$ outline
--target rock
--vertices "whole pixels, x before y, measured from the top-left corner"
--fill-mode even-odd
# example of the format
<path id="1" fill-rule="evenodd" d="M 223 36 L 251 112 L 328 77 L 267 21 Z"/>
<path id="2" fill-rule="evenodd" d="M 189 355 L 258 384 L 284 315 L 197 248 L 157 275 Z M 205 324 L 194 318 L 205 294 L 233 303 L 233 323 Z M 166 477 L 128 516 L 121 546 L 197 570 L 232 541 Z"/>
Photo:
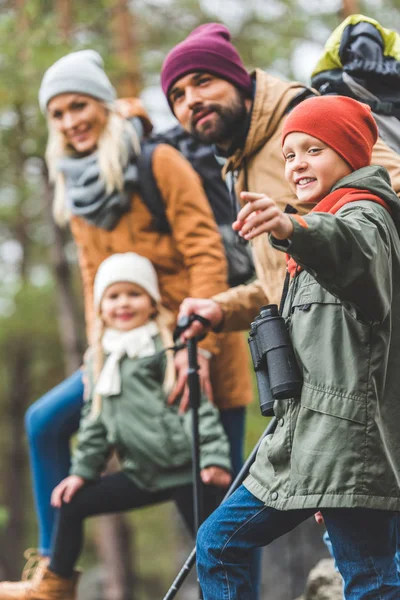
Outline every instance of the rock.
<path id="1" fill-rule="evenodd" d="M 307 582 L 305 592 L 298 600 L 343 600 L 343 591 L 341 575 L 335 569 L 333 559 L 322 559 L 317 564 L 310 572 Z"/>

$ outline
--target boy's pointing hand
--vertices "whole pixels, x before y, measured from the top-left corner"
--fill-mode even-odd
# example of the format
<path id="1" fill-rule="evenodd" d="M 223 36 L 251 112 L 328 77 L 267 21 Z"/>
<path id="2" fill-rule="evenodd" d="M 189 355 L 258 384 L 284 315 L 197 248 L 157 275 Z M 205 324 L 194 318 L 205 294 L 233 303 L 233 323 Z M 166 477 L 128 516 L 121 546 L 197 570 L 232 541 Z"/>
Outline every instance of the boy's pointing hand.
<path id="1" fill-rule="evenodd" d="M 289 239 L 293 232 L 293 225 L 291 219 L 283 212 L 278 207 L 272 199 L 265 195 L 256 193 L 246 192 L 241 192 L 241 198 L 247 203 L 239 212 L 236 220 L 231 227 L 247 240 L 250 240 L 263 233 L 271 233 L 275 238 L 280 240 Z"/>

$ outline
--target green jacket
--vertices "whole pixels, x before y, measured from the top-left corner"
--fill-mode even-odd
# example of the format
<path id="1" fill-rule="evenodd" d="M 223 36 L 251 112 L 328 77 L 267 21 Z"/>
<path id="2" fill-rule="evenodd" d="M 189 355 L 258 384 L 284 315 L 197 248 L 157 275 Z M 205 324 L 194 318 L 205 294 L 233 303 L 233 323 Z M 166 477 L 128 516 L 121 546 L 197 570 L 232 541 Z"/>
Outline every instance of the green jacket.
<path id="1" fill-rule="evenodd" d="M 165 354 L 159 352 L 151 357 L 131 359 L 126 356 L 120 361 L 121 379 L 121 393 L 117 396 L 103 397 L 101 415 L 93 419 L 91 415 L 91 399 L 85 403 L 78 434 L 78 439 L 70 473 L 91 480 L 98 478 L 104 469 L 111 450 L 116 449 L 123 470 L 139 487 L 153 491 L 190 483 L 192 478 L 191 441 L 191 410 L 183 415 L 178 415 L 178 407 L 167 405 L 163 384 L 166 363 Z M 204 397 L 199 411 L 200 433 L 200 460 L 201 468 L 214 465 L 230 470 L 229 444 L 219 419 L 219 411 Z M 161 339 L 157 335 L 155 339 L 158 352 L 162 348 Z"/>
<path id="2" fill-rule="evenodd" d="M 315 213 L 304 216 L 308 228 L 303 227 L 293 218 L 294 236 L 285 244 L 271 238 L 272 246 L 289 253 L 304 268 L 292 281 L 284 307 L 284 314 L 304 381 L 300 398 L 275 402 L 274 410 L 279 422 L 275 433 L 264 439 L 245 486 L 267 505 L 281 510 L 332 507 L 356 507 L 400 511 L 400 242 L 399 237 L 400 203 L 390 186 L 387 171 L 380 167 L 365 167 L 344 178 L 333 188 L 352 187 L 370 190 L 390 204 L 391 214 L 376 202 L 364 201 L 347 204 L 335 214 Z"/>

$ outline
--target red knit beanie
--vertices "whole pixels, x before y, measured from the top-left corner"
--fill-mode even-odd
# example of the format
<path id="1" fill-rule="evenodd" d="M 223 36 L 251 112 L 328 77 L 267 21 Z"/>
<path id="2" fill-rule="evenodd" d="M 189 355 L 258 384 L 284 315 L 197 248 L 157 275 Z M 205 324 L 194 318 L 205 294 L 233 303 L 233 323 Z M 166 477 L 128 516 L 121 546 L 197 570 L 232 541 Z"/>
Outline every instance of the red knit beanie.
<path id="1" fill-rule="evenodd" d="M 161 73 L 161 83 L 164 93 L 167 97 L 172 86 L 177 80 L 191 72 L 204 71 L 218 76 L 228 81 L 251 96 L 253 87 L 251 77 L 245 68 L 237 51 L 230 41 L 231 37 L 228 29 L 223 25 L 215 23 L 210 23 L 198 27 L 183 41 L 171 50 L 164 61 Z"/>
<path id="2" fill-rule="evenodd" d="M 282 136 L 282 146 L 287 135 L 293 132 L 302 132 L 317 138 L 325 143 L 338 153 L 354 170 L 367 166 L 371 163 L 372 149 L 378 138 L 378 128 L 372 115 L 370 107 L 349 97 L 328 95 L 310 98 L 300 103 L 288 116 L 284 122 Z"/>

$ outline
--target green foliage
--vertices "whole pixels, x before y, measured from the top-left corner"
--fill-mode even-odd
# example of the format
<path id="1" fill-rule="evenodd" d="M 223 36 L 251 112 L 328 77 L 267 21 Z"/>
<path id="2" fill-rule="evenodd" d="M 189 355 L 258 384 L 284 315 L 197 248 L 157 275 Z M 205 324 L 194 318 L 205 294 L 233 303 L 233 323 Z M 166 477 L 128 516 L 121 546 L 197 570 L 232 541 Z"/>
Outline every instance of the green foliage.
<path id="1" fill-rule="evenodd" d="M 0 530 L 3 530 L 8 522 L 9 512 L 5 506 L 0 506 Z"/>

